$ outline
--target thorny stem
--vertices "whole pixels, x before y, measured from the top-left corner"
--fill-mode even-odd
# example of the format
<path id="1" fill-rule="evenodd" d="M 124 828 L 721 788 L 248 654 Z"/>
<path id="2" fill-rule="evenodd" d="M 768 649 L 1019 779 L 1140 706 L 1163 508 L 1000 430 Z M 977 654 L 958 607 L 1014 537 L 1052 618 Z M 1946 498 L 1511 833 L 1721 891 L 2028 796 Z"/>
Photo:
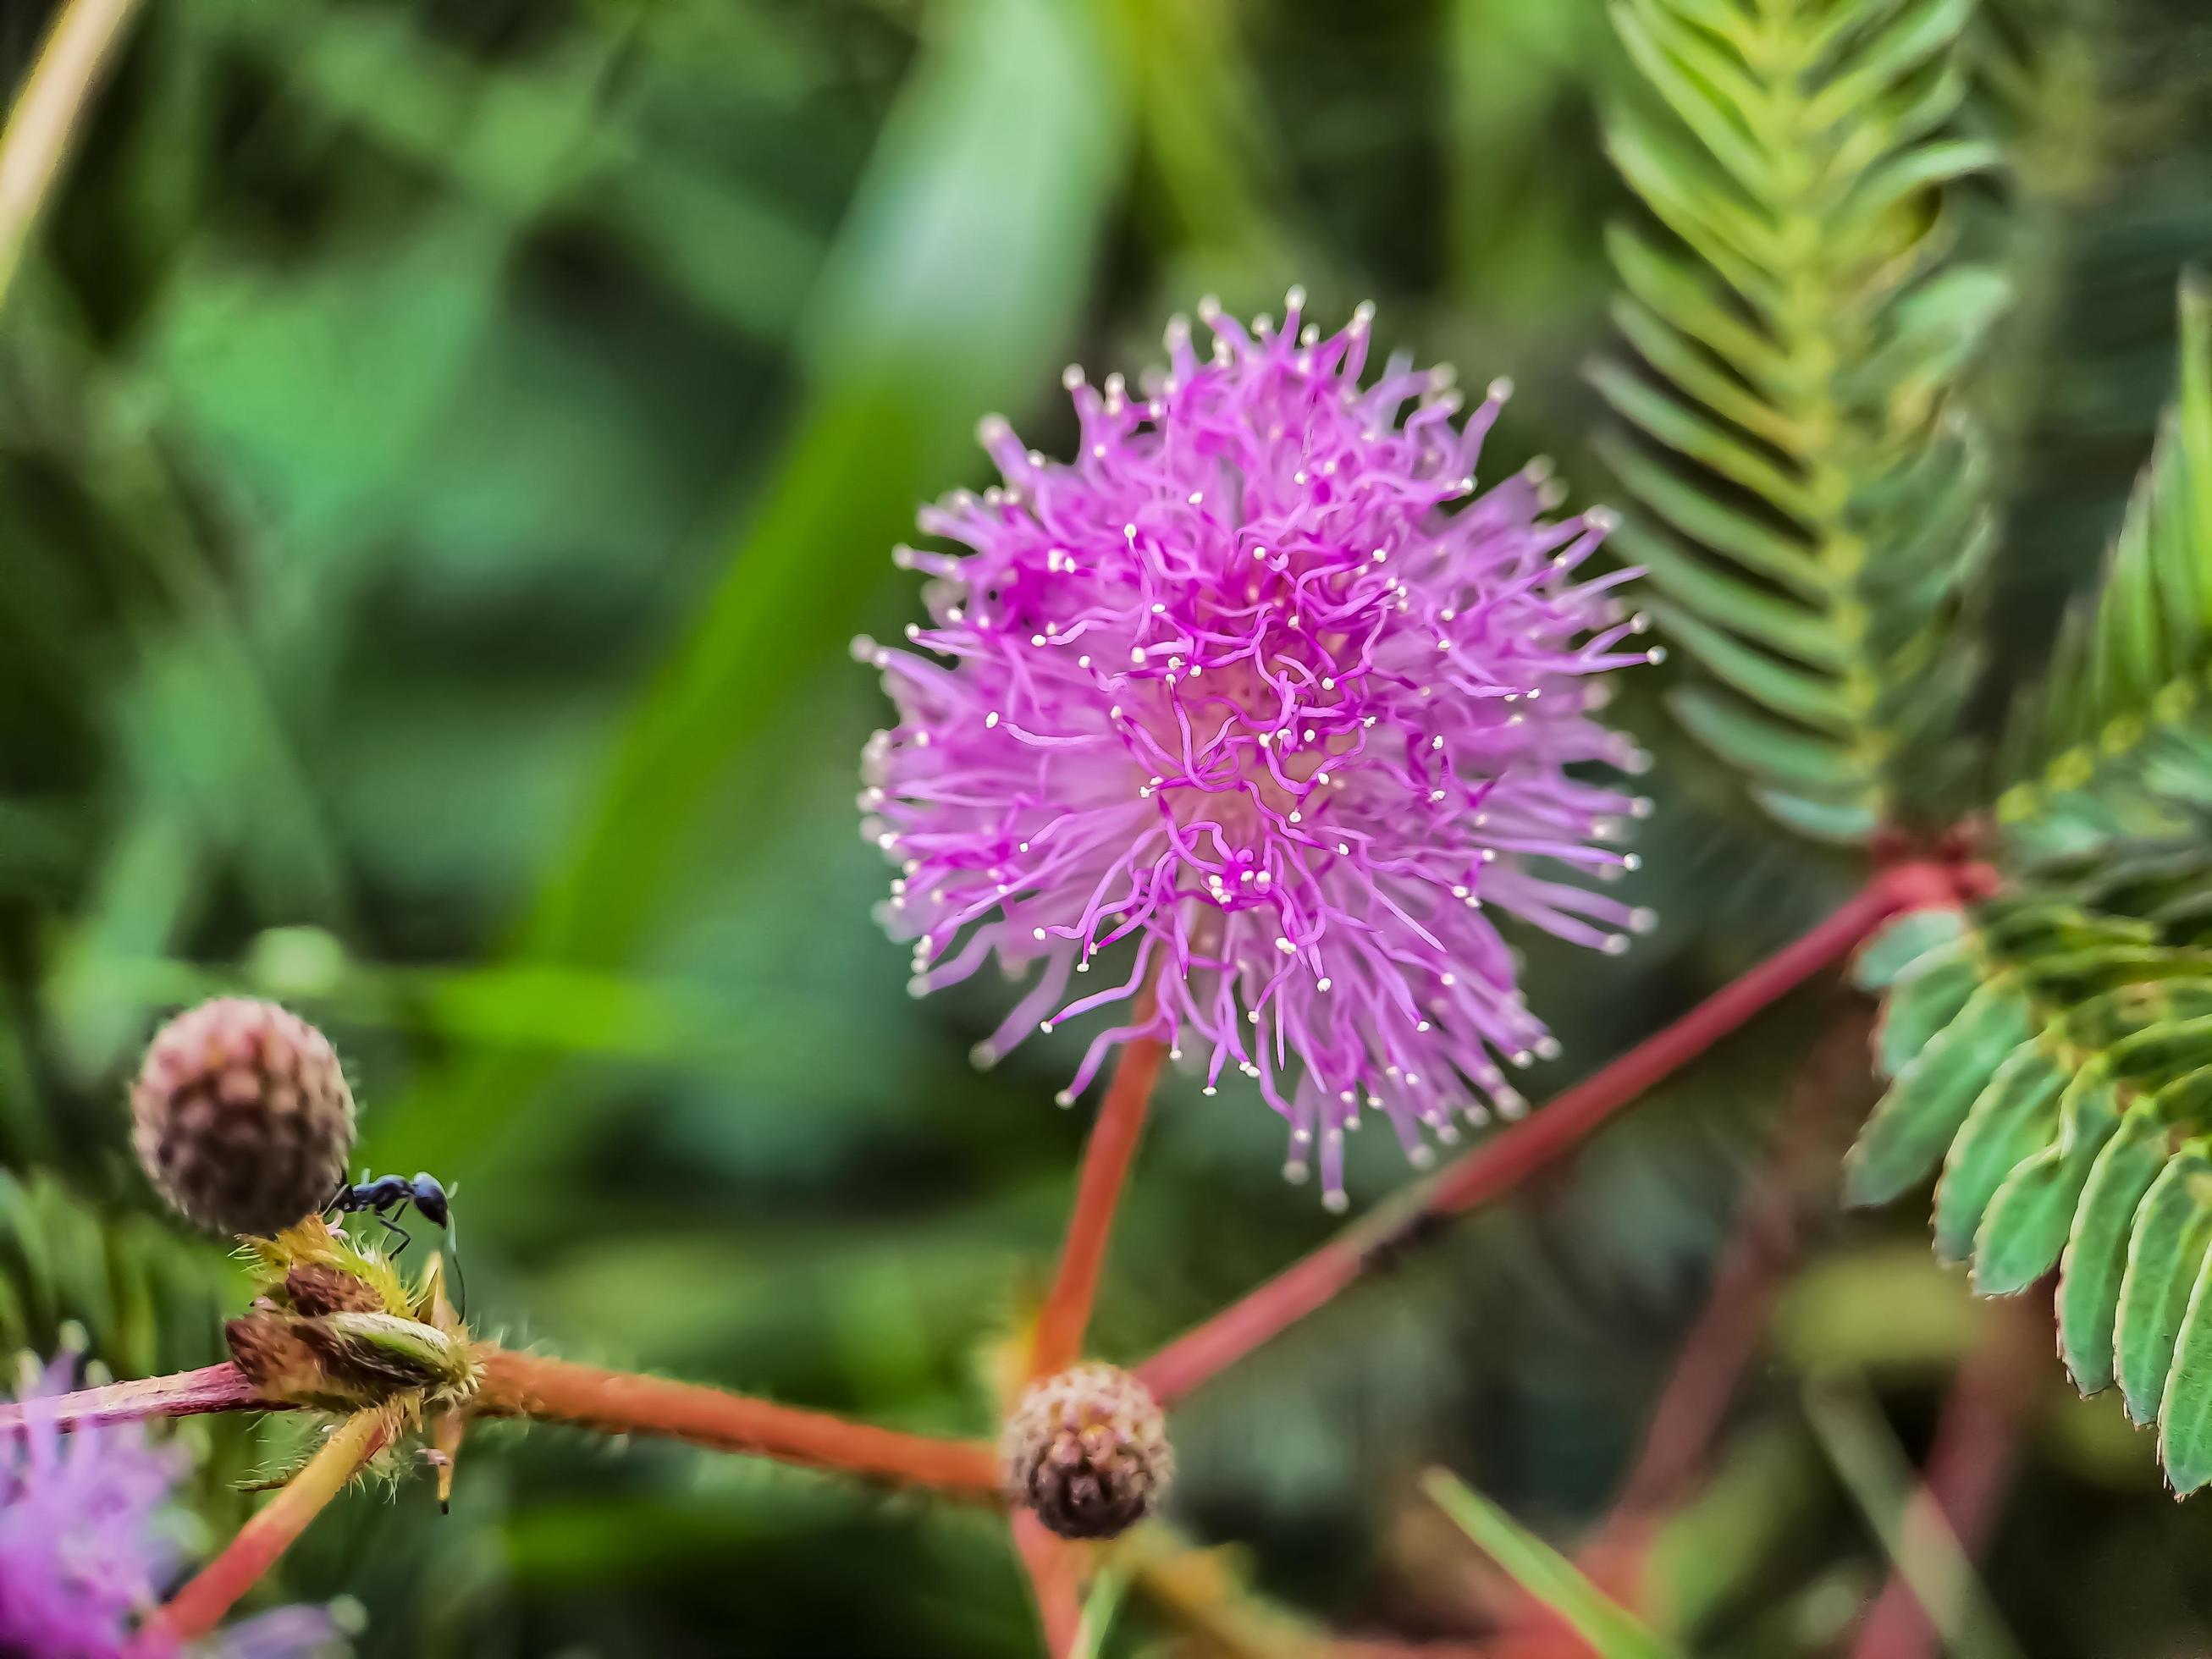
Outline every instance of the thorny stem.
<path id="1" fill-rule="evenodd" d="M 137 0 L 70 0 L 59 9 L 0 134 L 0 299 L 4 299 L 55 180 L 73 135 L 137 3 Z"/>
<path id="2" fill-rule="evenodd" d="M 481 1387 L 468 1407 L 471 1414 L 517 1417 L 573 1424 L 607 1432 L 662 1436 L 702 1446 L 940 1491 L 955 1497 L 995 1502 L 1000 1485 L 993 1450 L 986 1444 L 920 1437 L 735 1395 L 715 1388 L 611 1370 L 515 1351 L 495 1350 L 483 1356 Z"/>
<path id="3" fill-rule="evenodd" d="M 229 1543 L 167 1604 L 148 1631 L 149 1635 L 183 1643 L 210 1632 L 313 1521 L 392 1437 L 397 1422 L 391 1407 L 380 1407 L 356 1413 L 338 1426 L 271 1501 L 248 1521 Z"/>
<path id="4" fill-rule="evenodd" d="M 1079 1358 L 1120 1198 L 1147 1117 L 1150 1098 L 1164 1059 L 1165 1045 L 1159 1038 L 1131 1040 L 1119 1056 L 1115 1074 L 1087 1142 L 1054 1281 L 1040 1313 L 1032 1346 L 1030 1376 L 1040 1379 L 1064 1370 Z M 1152 1003 L 1149 990 L 1139 1000 L 1139 1021 L 1143 1024 Z"/>
<path id="5" fill-rule="evenodd" d="M 1390 1265 L 1449 1218 L 1486 1202 L 1577 1146 L 1606 1120 L 1801 985 L 1850 953 L 1887 919 L 1905 910 L 1958 901 L 1962 887 L 1956 872 L 1918 862 L 1882 871 L 1825 921 L 1577 1086 L 1470 1152 L 1172 1343 L 1137 1369 L 1137 1374 L 1164 1407 L 1179 1400 L 1372 1271 Z"/>

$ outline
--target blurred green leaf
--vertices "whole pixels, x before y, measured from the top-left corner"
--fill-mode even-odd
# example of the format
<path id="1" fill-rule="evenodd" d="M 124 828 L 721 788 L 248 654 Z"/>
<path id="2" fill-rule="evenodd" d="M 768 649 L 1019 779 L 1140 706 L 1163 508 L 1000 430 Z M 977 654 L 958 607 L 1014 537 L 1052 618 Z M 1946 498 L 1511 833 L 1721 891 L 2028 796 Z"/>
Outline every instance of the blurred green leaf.
<path id="1" fill-rule="evenodd" d="M 593 966 L 617 963 L 658 915 L 703 800 L 760 743 L 784 692 L 823 670 L 860 617 L 858 603 L 921 496 L 955 465 L 945 437 L 994 404 L 1031 393 L 1069 325 L 1118 163 L 1121 120 L 1109 89 L 1087 72 L 1097 47 L 1078 15 L 1035 0 L 985 0 L 950 15 L 890 125 L 814 299 L 803 337 L 812 398 L 767 499 L 752 514 L 722 578 L 635 711 L 578 836 L 550 876 L 520 936 L 525 957 Z M 447 1109 L 452 1098 L 522 1099 L 543 1074 L 536 1060 L 471 1060 L 462 1074 L 425 1080 L 379 1127 L 386 1143 L 460 1169 L 495 1124 Z"/>
<path id="2" fill-rule="evenodd" d="M 1432 1469 L 1423 1479 L 1423 1490 L 1478 1547 L 1491 1557 L 1525 1592 L 1569 1625 L 1603 1659 L 1665 1659 L 1681 1651 L 1664 1642 L 1595 1587 L 1565 1558 L 1518 1525 L 1505 1512 L 1446 1472 Z"/>

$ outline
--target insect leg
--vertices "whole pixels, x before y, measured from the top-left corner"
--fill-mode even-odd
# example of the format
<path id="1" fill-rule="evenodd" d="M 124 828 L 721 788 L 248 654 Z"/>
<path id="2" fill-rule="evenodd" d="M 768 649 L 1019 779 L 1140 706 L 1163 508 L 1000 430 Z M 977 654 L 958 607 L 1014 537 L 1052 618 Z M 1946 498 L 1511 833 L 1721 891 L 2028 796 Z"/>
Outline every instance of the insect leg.
<path id="1" fill-rule="evenodd" d="M 398 1224 L 393 1218 L 379 1212 L 377 1218 L 386 1229 L 388 1234 L 397 1236 L 399 1240 L 398 1245 L 389 1253 L 394 1257 L 411 1243 L 411 1235 Z"/>

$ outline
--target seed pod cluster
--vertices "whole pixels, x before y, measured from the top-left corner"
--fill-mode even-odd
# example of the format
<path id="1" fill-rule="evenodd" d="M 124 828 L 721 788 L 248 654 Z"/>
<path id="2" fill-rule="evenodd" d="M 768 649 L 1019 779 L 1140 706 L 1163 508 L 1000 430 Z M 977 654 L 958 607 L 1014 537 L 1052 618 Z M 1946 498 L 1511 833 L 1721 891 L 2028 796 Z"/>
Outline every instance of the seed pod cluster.
<path id="1" fill-rule="evenodd" d="M 320 1209 L 344 1178 L 356 1132 L 353 1098 L 331 1042 L 315 1027 L 273 1003 L 223 997 L 191 1009 L 164 1025 L 149 1048 L 131 1096 L 134 1149 L 153 1183 L 172 1206 L 193 1223 L 215 1231 L 270 1236 Z"/>
<path id="2" fill-rule="evenodd" d="M 1051 1532 L 1073 1539 L 1110 1539 L 1134 1525 L 1158 1504 L 1172 1477 L 1174 1462 L 1162 1412 L 1146 1387 L 1128 1372 L 1106 1364 L 1084 1364 L 1031 1385 L 1006 1423 L 1001 1449 L 1008 1501 L 1031 1509 Z"/>

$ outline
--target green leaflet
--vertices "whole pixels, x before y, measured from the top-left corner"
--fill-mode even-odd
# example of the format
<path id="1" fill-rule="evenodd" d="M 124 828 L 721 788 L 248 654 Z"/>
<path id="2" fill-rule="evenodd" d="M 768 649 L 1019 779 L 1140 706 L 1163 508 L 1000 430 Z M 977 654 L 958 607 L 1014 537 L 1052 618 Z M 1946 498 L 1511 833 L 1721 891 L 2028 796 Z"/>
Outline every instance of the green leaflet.
<path id="1" fill-rule="evenodd" d="M 1723 614 L 1736 631 L 1809 667 L 1828 672 L 1838 671 L 1847 661 L 1824 616 L 1792 597 L 1771 592 L 1687 549 L 1677 537 L 1654 523 L 1625 525 L 1613 538 L 1623 556 L 1643 568 L 1654 586 L 1679 605 L 1700 614 Z"/>
<path id="2" fill-rule="evenodd" d="M 1926 954 L 1899 978 L 1882 1009 L 1875 1036 L 1876 1065 L 1884 1076 L 1894 1077 L 1961 1012 L 1980 981 L 1980 966 L 1967 939 L 1960 938 Z"/>
<path id="3" fill-rule="evenodd" d="M 1852 802 L 1818 800 L 1778 787 L 1758 787 L 1750 793 L 1765 811 L 1790 830 L 1814 841 L 1846 845 L 1861 844 L 1880 827 L 1882 820 L 1879 799 L 1871 796 Z"/>
<path id="4" fill-rule="evenodd" d="M 1889 922 L 1860 949 L 1852 967 L 1853 981 L 1863 990 L 1882 990 L 1928 968 L 1962 936 L 1966 923 L 1961 910 L 1938 906 L 1909 911 Z"/>
<path id="5" fill-rule="evenodd" d="M 2212 1296 L 2205 1288 L 2212 1276 L 2212 1258 L 2200 1264 L 2175 1344 L 2159 1408 L 2160 1458 L 2178 1494 L 2185 1495 L 2212 1481 Z"/>
<path id="6" fill-rule="evenodd" d="M 2060 1099 L 2060 1116 L 2064 1127 L 2058 1140 L 2017 1166 L 1992 1195 L 1974 1241 L 1973 1283 L 1977 1293 L 1988 1296 L 2010 1295 L 2027 1288 L 2057 1263 L 2086 1184 L 2098 1157 L 2120 1121 L 2114 1088 L 2100 1066 L 2078 1073 Z"/>
<path id="7" fill-rule="evenodd" d="M 2014 1169 L 2048 1144 L 2058 1124 L 2058 1101 L 2067 1077 L 2060 1066 L 2031 1043 L 2022 1045 L 2003 1061 L 1975 1099 L 1948 1154 L 1936 1194 L 1934 1218 L 1935 1246 L 1940 1258 L 1954 1262 L 1972 1254 L 1976 1236 L 1992 1196 Z"/>
<path id="8" fill-rule="evenodd" d="M 1977 988 L 1959 1015 L 1900 1069 L 1846 1158 L 1845 1200 L 1855 1206 L 1887 1203 L 1925 1177 L 1944 1155 L 1991 1074 L 2006 1057 L 2033 1035 L 2027 1001 L 2010 984 L 1998 981 Z"/>
<path id="9" fill-rule="evenodd" d="M 2115 1370 L 2130 1416 L 2139 1425 L 2154 1420 L 2160 1406 L 2180 1326 L 2212 1237 L 2212 1164 L 2203 1141 L 2191 1143 L 2170 1158 L 2142 1199 L 2135 1219 L 2118 1298 L 2115 1328 Z"/>
<path id="10" fill-rule="evenodd" d="M 1856 716 L 1842 688 L 1829 678 L 1790 667 L 1681 608 L 1662 601 L 1650 608 L 1662 634 L 1698 655 L 1718 679 L 1758 704 L 1801 724 L 1839 738 L 1851 732 Z"/>
<path id="11" fill-rule="evenodd" d="M 1668 696 L 1668 706 L 1683 726 L 1716 753 L 1795 788 L 1823 793 L 1855 792 L 1867 787 L 1869 777 L 1844 752 L 1795 728 L 1766 720 L 1735 699 L 1695 685 L 1680 688 Z"/>
<path id="12" fill-rule="evenodd" d="M 2062 1258 L 2057 1300 L 2061 1355 L 2077 1388 L 2085 1395 L 2100 1392 L 2114 1382 L 2114 1329 L 2129 1237 L 2140 1202 L 2166 1161 L 2168 1150 L 2166 1130 L 2154 1106 L 2140 1101 L 2127 1110 L 2091 1169 Z"/>

